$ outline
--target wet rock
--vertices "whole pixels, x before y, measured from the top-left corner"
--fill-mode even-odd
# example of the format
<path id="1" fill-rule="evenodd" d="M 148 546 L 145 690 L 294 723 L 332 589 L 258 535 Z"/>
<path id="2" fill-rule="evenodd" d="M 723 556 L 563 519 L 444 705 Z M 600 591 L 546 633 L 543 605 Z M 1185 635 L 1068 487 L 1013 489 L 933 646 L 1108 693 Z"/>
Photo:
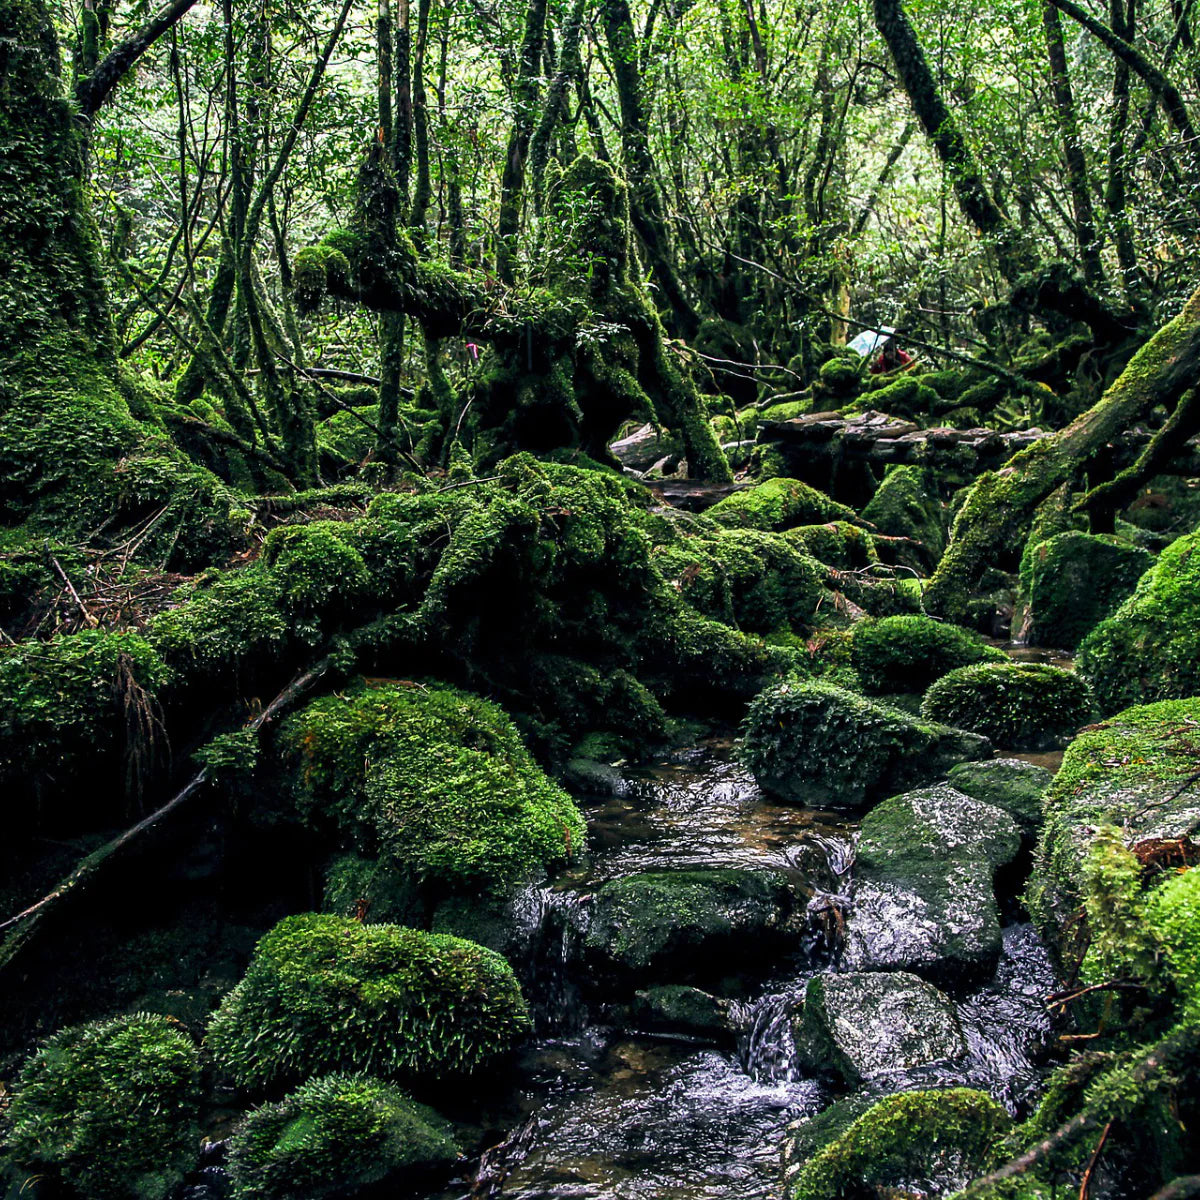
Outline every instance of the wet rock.
<path id="1" fill-rule="evenodd" d="M 677 455 L 679 450 L 679 439 L 663 433 L 650 424 L 645 424 L 626 437 L 611 444 L 610 451 L 623 466 L 639 471 L 646 471 L 666 456 L 673 454 Z"/>
<path id="2" fill-rule="evenodd" d="M 790 680 L 767 688 L 755 698 L 749 709 L 742 755 L 762 788 L 784 799 L 814 807 L 860 809 L 873 798 L 936 779 L 960 761 L 987 758 L 991 753 L 991 742 L 979 735 L 914 718 L 899 710 L 824 682 Z"/>
<path id="3" fill-rule="evenodd" d="M 902 1071 L 934 1062 L 962 1058 L 967 1052 L 967 1045 L 950 999 L 933 986 L 907 971 L 886 974 L 864 973 L 819 976 L 808 982 L 801 1016 L 793 1026 L 799 1060 L 810 1069 L 836 1073 L 851 1086 L 871 1077 Z"/>
<path id="4" fill-rule="evenodd" d="M 619 769 L 608 763 L 589 758 L 574 757 L 567 762 L 563 774 L 563 782 L 573 793 L 614 796 L 624 795 L 629 791 L 630 785 Z"/>
<path id="5" fill-rule="evenodd" d="M 794 1200 L 827 1200 L 835 1196 L 914 1194 L 913 1181 L 921 1180 L 921 1195 L 947 1195 L 960 1189 L 986 1166 L 991 1149 L 1011 1124 L 1005 1111 L 985 1093 L 965 1088 L 902 1092 L 873 1102 L 855 1096 L 838 1102 L 814 1117 L 805 1118 L 789 1127 L 783 1158 L 786 1193 Z"/>
<path id="6" fill-rule="evenodd" d="M 725 1041 L 729 1036 L 729 1001 L 720 998 L 694 987 L 679 985 L 665 985 L 636 992 L 632 1015 L 637 1026 L 652 1031 L 681 1033 L 714 1041 Z"/>
<path id="7" fill-rule="evenodd" d="M 988 975 L 994 969 L 1001 950 L 1001 932 L 993 885 L 994 870 L 1012 860 L 1021 842 L 1014 818 L 994 806 L 980 802 L 944 783 L 896 796 L 877 806 L 863 821 L 855 871 L 856 884 L 852 911 L 846 920 L 844 960 L 854 970 L 908 970 L 936 982 L 962 984 Z"/>
<path id="8" fill-rule="evenodd" d="M 695 870 L 648 872 L 611 880 L 596 892 L 584 941 L 585 952 L 597 966 L 644 978 L 674 974 L 716 976 L 728 967 L 796 935 L 791 919 L 795 902 L 787 878 L 780 872 L 760 870 L 699 869 Z"/>
<path id="9" fill-rule="evenodd" d="M 1042 799 L 1053 778 L 1053 774 L 1044 768 L 1020 759 L 1007 758 L 961 764 L 952 768 L 948 775 L 948 782 L 958 790 L 978 800 L 1001 809 L 1014 818 L 1024 838 L 1035 840 L 1042 823 Z"/>

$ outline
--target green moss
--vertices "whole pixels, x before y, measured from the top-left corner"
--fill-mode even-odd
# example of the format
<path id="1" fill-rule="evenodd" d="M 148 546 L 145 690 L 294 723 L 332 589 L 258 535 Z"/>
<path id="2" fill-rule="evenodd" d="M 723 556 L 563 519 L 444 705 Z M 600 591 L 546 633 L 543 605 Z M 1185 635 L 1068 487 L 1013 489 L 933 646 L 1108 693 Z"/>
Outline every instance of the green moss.
<path id="1" fill-rule="evenodd" d="M 495 953 L 461 939 L 393 925 L 364 925 L 332 915 L 305 914 L 284 919 L 260 941 L 245 977 L 225 999 L 209 1025 L 206 1043 L 217 1065 L 243 1089 L 258 1091 L 328 1071 L 366 1070 L 386 1078 L 434 1079 L 477 1072 L 508 1051 L 529 1027 L 521 991 L 509 966 Z"/>
<path id="2" fill-rule="evenodd" d="M 930 487 L 926 472 L 920 468 L 900 463 L 889 468 L 874 495 L 862 511 L 862 520 L 871 523 L 883 535 L 909 539 L 913 545 L 899 547 L 892 551 L 895 561 L 926 572 L 934 567 L 945 548 L 946 534 L 944 507 Z"/>
<path id="3" fill-rule="evenodd" d="M 929 687 L 921 707 L 923 717 L 983 734 L 998 745 L 1019 749 L 1049 748 L 1077 730 L 1091 718 L 1093 698 L 1085 682 L 1069 672 L 1049 665 L 1030 663 L 984 663 L 952 670 Z"/>
<path id="4" fill-rule="evenodd" d="M 748 490 L 733 493 L 709 508 L 707 515 L 719 524 L 734 528 L 750 528 L 768 531 L 779 531 L 796 526 L 831 521 L 854 521 L 853 511 L 806 484 L 794 479 L 773 478 Z"/>
<path id="5" fill-rule="evenodd" d="M 104 826 L 127 816 L 124 797 L 129 754 L 150 750 L 138 740 L 149 736 L 155 713 L 155 695 L 168 679 L 167 667 L 141 635 L 93 629 L 55 637 L 47 642 L 28 641 L 0 649 L 0 784 L 10 800 L 14 819 L 29 819 L 58 836 L 71 828 Z M 144 715 L 148 727 L 129 726 L 131 712 Z M 81 795 L 79 785 L 86 775 L 88 783 Z"/>
<path id="6" fill-rule="evenodd" d="M 914 614 L 886 617 L 877 621 L 862 621 L 854 627 L 851 643 L 850 659 L 865 688 L 876 694 L 906 692 L 923 693 L 931 683 L 955 668 L 988 662 L 1005 663 L 1007 659 L 1003 652 L 987 643 L 977 635 L 954 625 Z"/>
<path id="7" fill-rule="evenodd" d="M 985 1093 L 967 1089 L 948 1089 L 935 1091 L 902 1092 L 877 1102 L 811 1156 L 798 1175 L 790 1193 L 791 1200 L 830 1200 L 834 1197 L 851 1197 L 904 1186 L 915 1177 L 936 1182 L 940 1177 L 952 1185 L 985 1165 L 991 1150 L 1011 1123 L 1005 1111 Z"/>
<path id="8" fill-rule="evenodd" d="M 229 1141 L 229 1168 L 233 1196 L 243 1200 L 318 1200 L 351 1194 L 387 1180 L 398 1186 L 434 1166 L 446 1167 L 455 1161 L 457 1152 L 451 1127 L 430 1108 L 416 1103 L 396 1087 L 366 1075 L 334 1074 L 310 1080 L 280 1101 L 255 1109 L 240 1123 Z"/>
<path id="9" fill-rule="evenodd" d="M 1044 933 L 1054 937 L 1082 902 L 1084 862 L 1096 829 L 1108 826 L 1120 828 L 1127 843 L 1154 837 L 1178 837 L 1187 832 L 1194 818 L 1194 799 L 1181 786 L 1194 770 L 1200 750 L 1200 699 L 1168 701 L 1132 708 L 1080 733 L 1070 744 L 1044 802 L 1045 822 L 1026 901 Z"/>
<path id="10" fill-rule="evenodd" d="M 863 369 L 860 363 L 847 358 L 837 357 L 829 360 L 820 367 L 814 391 L 840 401 L 847 401 L 857 395 L 863 383 Z"/>
<path id="11" fill-rule="evenodd" d="M 1194 867 L 1168 877 L 1150 896 L 1145 907 L 1145 927 L 1151 931 L 1161 950 L 1167 970 L 1184 1005 L 1186 1020 L 1200 1020 L 1200 872 Z"/>
<path id="12" fill-rule="evenodd" d="M 916 720 L 904 713 L 822 681 L 790 680 L 767 688 L 749 705 L 740 753 L 762 787 L 773 793 L 814 806 L 860 807 L 868 796 L 935 778 L 956 762 L 985 756 L 990 748 L 984 739 Z"/>
<path id="13" fill-rule="evenodd" d="M 1078 668 L 1093 686 L 1101 712 L 1111 713 L 1133 704 L 1200 694 L 1200 531 L 1178 539 L 1162 553 L 1157 563 L 1141 577 L 1133 594 L 1108 618 L 1095 627 L 1079 646 Z"/>
<path id="14" fill-rule="evenodd" d="M 270 533 L 263 546 L 263 560 L 270 570 L 286 612 L 295 620 L 319 615 L 327 621 L 337 618 L 369 592 L 371 580 L 363 556 L 346 538 L 353 536 L 353 528 L 330 520 L 280 528 Z"/>
<path id="15" fill-rule="evenodd" d="M 823 524 L 803 524 L 787 529 L 786 536 L 788 541 L 800 547 L 813 558 L 825 565 L 839 570 L 852 571 L 877 563 L 879 559 L 871 534 L 859 526 L 847 521 L 830 521 Z"/>
<path id="16" fill-rule="evenodd" d="M 452 888 L 503 888 L 581 852 L 585 833 L 583 821 L 571 798 L 538 768 L 508 717 L 497 706 L 469 694 L 438 686 L 388 684 L 358 687 L 314 702 L 286 722 L 280 740 L 285 759 L 293 768 L 294 794 L 302 812 L 311 822 L 333 817 L 353 844 L 378 855 L 389 869 L 411 875 L 418 884 Z"/>
<path id="17" fill-rule="evenodd" d="M 83 1196 L 100 1200 L 163 1200 L 179 1183 L 196 1158 L 198 1147 L 199 1060 L 194 1043 L 175 1023 L 164 1017 L 138 1014 L 60 1030 L 24 1065 L 16 1082 L 8 1116 L 7 1151 L 20 1171 L 69 1184 Z"/>
<path id="18" fill-rule="evenodd" d="M 1028 639 L 1035 644 L 1074 649 L 1091 629 L 1115 612 L 1153 562 L 1150 554 L 1115 538 L 1072 531 L 1055 535 L 1030 550 L 1022 564 L 1022 584 L 1029 601 L 1031 628 Z"/>

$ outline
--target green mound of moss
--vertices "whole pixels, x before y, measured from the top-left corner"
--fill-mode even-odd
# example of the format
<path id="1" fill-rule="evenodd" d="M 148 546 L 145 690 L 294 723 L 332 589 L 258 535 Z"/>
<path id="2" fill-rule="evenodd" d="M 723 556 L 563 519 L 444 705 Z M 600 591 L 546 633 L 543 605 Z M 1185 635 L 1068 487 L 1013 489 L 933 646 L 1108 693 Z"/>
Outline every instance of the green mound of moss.
<path id="1" fill-rule="evenodd" d="M 199 1060 L 195 1045 L 176 1023 L 162 1016 L 138 1014 L 63 1029 L 51 1037 L 26 1063 L 18 1076 L 8 1112 L 7 1153 L 18 1173 L 68 1185 L 84 1197 L 101 1200 L 162 1200 L 180 1183 L 198 1153 Z"/>
<path id="2" fill-rule="evenodd" d="M 431 1079 L 475 1073 L 507 1052 L 528 1029 L 529 1020 L 518 983 L 507 963 L 496 953 L 459 938 L 392 925 L 365 925 L 333 915 L 307 914 L 285 918 L 260 940 L 245 977 L 226 997 L 210 1023 L 205 1041 L 218 1067 L 246 1090 L 259 1091 L 324 1072 L 363 1070 L 387 1078 Z"/>
<path id="3" fill-rule="evenodd" d="M 1141 577 L 1133 594 L 1085 637 L 1079 648 L 1078 668 L 1091 684 L 1101 713 L 1109 714 L 1135 704 L 1200 694 L 1200 531 L 1176 540 L 1162 552 L 1157 563 Z"/>
<path id="4" fill-rule="evenodd" d="M 228 1162 L 233 1196 L 241 1200 L 324 1200 L 328 1197 L 345 1196 L 386 1181 L 398 1186 L 431 1168 L 452 1164 L 458 1155 L 450 1125 L 429 1108 L 414 1102 L 397 1087 L 366 1075 L 333 1074 L 310 1080 L 280 1101 L 257 1108 L 242 1121 L 230 1139 Z"/>
<path id="5" fill-rule="evenodd" d="M 478 697 L 446 687 L 391 683 L 359 686 L 314 702 L 285 722 L 280 740 L 286 762 L 292 767 L 293 792 L 302 813 L 315 825 L 332 816 L 351 843 L 420 883 L 450 889 L 498 889 L 527 878 L 579 852 L 586 836 L 583 820 L 571 798 L 538 768 L 508 716 L 497 706 Z"/>
<path id="6" fill-rule="evenodd" d="M 1093 702 L 1087 683 L 1070 672 L 1042 663 L 986 663 L 958 668 L 934 682 L 926 693 L 921 707 L 922 717 L 981 734 L 1000 746 L 1018 749 L 1038 749 L 1054 747 L 1090 720 Z"/>
<path id="7" fill-rule="evenodd" d="M 976 633 L 921 615 L 893 615 L 874 622 L 864 621 L 855 626 L 851 644 L 851 662 L 867 692 L 879 694 L 905 692 L 922 693 L 937 679 L 956 668 L 987 662 L 1005 663 L 1007 659 L 1003 652 L 987 643 Z"/>
<path id="8" fill-rule="evenodd" d="M 930 487 L 925 471 L 918 467 L 898 463 L 889 468 L 875 493 L 861 513 L 863 520 L 875 526 L 882 535 L 908 539 L 910 544 L 897 545 L 889 551 L 897 562 L 927 573 L 937 564 L 946 545 L 946 522 L 943 505 Z"/>
<path id="9" fill-rule="evenodd" d="M 747 490 L 733 493 L 711 507 L 706 515 L 719 524 L 733 528 L 750 528 L 768 531 L 780 531 L 799 525 L 806 525 L 838 520 L 854 521 L 854 511 L 799 480 L 775 477 Z"/>
<path id="10" fill-rule="evenodd" d="M 859 1116 L 848 1106 L 844 1116 L 834 1107 L 802 1126 L 793 1140 L 802 1139 L 804 1144 L 788 1150 L 788 1160 L 805 1165 L 792 1168 L 791 1200 L 822 1200 L 879 1193 L 905 1187 L 914 1178 L 953 1187 L 984 1167 L 993 1148 L 1011 1124 L 1003 1109 L 985 1093 L 963 1088 L 942 1090 L 903 1092 L 880 1099 Z"/>
<path id="11" fill-rule="evenodd" d="M 1153 560 L 1148 552 L 1112 537 L 1068 531 L 1049 538 L 1031 549 L 1022 562 L 1022 588 L 1028 595 L 1031 626 L 1027 637 L 1032 644 L 1074 649 L 1086 634 L 1102 620 L 1111 615 L 1130 594 Z"/>

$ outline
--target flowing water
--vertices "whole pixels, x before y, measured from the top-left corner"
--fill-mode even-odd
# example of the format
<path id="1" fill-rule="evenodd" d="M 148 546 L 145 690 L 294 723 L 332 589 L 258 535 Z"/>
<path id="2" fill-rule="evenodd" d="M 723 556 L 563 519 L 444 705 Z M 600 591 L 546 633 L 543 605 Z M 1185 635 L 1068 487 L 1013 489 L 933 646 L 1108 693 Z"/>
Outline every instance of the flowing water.
<path id="1" fill-rule="evenodd" d="M 522 946 L 514 957 L 534 1009 L 538 1038 L 519 1063 L 511 1108 L 491 1115 L 494 1127 L 510 1131 L 435 1200 L 500 1197 L 518 1200 L 755 1200 L 780 1196 L 780 1145 L 788 1122 L 826 1106 L 835 1097 L 797 1066 L 789 1016 L 816 972 L 834 969 L 824 937 L 853 867 L 854 828 L 830 815 L 773 803 L 764 797 L 724 744 L 715 743 L 627 777 L 611 795 L 580 798 L 589 817 L 591 858 L 552 886 L 530 889 L 514 906 Z M 768 867 L 788 873 L 808 898 L 810 935 L 790 959 L 769 958 L 758 972 L 727 981 L 733 1036 L 722 1046 L 680 1036 L 656 1036 L 620 1024 L 603 998 L 585 992 L 580 953 L 591 893 L 605 881 L 638 871 L 702 867 Z M 905 1088 L 960 1084 L 984 1088 L 1015 1113 L 1026 1107 L 1039 1076 L 1034 1060 L 1049 1030 L 1042 999 L 1055 988 L 1048 960 L 1030 925 L 1012 925 L 1005 931 L 1003 956 L 994 980 L 956 1004 L 970 1052 L 959 1062 L 872 1079 L 863 1090 L 882 1095 Z"/>

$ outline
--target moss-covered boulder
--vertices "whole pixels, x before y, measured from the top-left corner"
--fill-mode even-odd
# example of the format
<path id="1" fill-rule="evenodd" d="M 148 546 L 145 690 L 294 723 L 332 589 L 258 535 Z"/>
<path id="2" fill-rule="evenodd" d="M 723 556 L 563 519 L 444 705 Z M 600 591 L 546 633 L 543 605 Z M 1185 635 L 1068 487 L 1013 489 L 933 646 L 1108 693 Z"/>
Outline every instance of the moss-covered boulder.
<path id="1" fill-rule="evenodd" d="M 394 925 L 366 925 L 332 915 L 307 914 L 285 918 L 260 940 L 245 977 L 227 996 L 209 1024 L 206 1043 L 217 1065 L 242 1089 L 259 1091 L 324 1072 L 366 1070 L 383 1077 L 432 1080 L 475 1073 L 501 1057 L 525 1034 L 530 1024 L 520 989 L 509 965 L 497 954 L 465 940 Z"/>
<path id="2" fill-rule="evenodd" d="M 451 1126 L 428 1107 L 416 1103 L 397 1087 L 366 1075 L 333 1074 L 311 1079 L 278 1102 L 260 1106 L 245 1117 L 230 1138 L 228 1163 L 233 1196 L 239 1200 L 324 1200 L 329 1197 L 345 1197 L 386 1181 L 396 1187 L 421 1181 L 432 1169 L 451 1165 L 458 1156 Z"/>
<path id="3" fill-rule="evenodd" d="M 1086 634 L 1115 611 L 1132 592 L 1154 559 L 1147 551 L 1110 536 L 1071 531 L 1058 534 L 1032 548 L 1022 561 L 1022 589 L 1028 598 L 1028 626 L 1025 635 L 1030 644 L 1075 649 Z"/>
<path id="4" fill-rule="evenodd" d="M 845 402 L 856 396 L 863 386 L 864 372 L 861 362 L 848 357 L 839 356 L 830 359 L 821 365 L 814 386 L 814 393 L 836 401 Z"/>
<path id="5" fill-rule="evenodd" d="M 801 524 L 786 531 L 787 540 L 826 566 L 845 571 L 856 570 L 879 562 L 872 534 L 860 526 L 847 521 L 831 521 L 821 524 Z"/>
<path id="6" fill-rule="evenodd" d="M 934 982 L 957 986 L 988 975 L 994 969 L 1002 948 L 1001 930 L 993 883 L 995 871 L 1016 857 L 1021 840 L 1014 819 L 999 809 L 969 797 L 944 783 L 892 797 L 877 806 L 863 819 L 856 861 L 853 906 L 845 922 L 845 962 L 854 970 L 908 970 Z"/>
<path id="7" fill-rule="evenodd" d="M 1020 759 L 1003 758 L 957 765 L 946 776 L 949 783 L 959 791 L 1004 811 L 1014 818 L 1025 840 L 1035 840 L 1042 824 L 1042 800 L 1054 776 L 1045 768 Z"/>
<path id="8" fill-rule="evenodd" d="M 790 680 L 766 689 L 753 700 L 745 721 L 741 753 L 762 788 L 782 798 L 815 807 L 858 809 L 872 798 L 937 778 L 958 762 L 987 757 L 992 751 L 986 738 L 922 720 L 823 681 Z"/>
<path id="9" fill-rule="evenodd" d="M 1110 714 L 1136 704 L 1200 694 L 1200 530 L 1177 540 L 1163 551 L 1157 563 L 1140 579 L 1133 594 L 1107 619 L 1094 628 L 1079 646 L 1078 669 L 1091 685 L 1101 714 Z"/>
<path id="10" fill-rule="evenodd" d="M 965 1056 L 968 1047 L 952 1003 L 938 988 L 907 972 L 876 973 L 820 974 L 807 984 L 801 1012 L 793 1022 L 794 1039 L 799 1060 L 810 1070 L 837 1075 L 845 1083 L 853 1087 L 868 1078 Z"/>
<path id="11" fill-rule="evenodd" d="M 1002 1108 L 985 1093 L 969 1089 L 954 1089 L 902 1092 L 871 1103 L 856 1098 L 840 1101 L 816 1116 L 791 1125 L 784 1153 L 785 1193 L 789 1200 L 826 1200 L 907 1191 L 914 1179 L 921 1179 L 923 1193 L 945 1195 L 962 1187 L 986 1166 L 990 1153 L 1012 1122 Z"/>
<path id="12" fill-rule="evenodd" d="M 1200 870 L 1194 867 L 1169 876 L 1154 890 L 1147 902 L 1145 913 L 1147 927 L 1153 930 L 1169 975 L 1189 1021 L 1200 1021 Z"/>
<path id="13" fill-rule="evenodd" d="M 797 938 L 797 930 L 791 919 L 796 904 L 787 878 L 777 871 L 716 868 L 649 872 L 611 880 L 596 890 L 584 939 L 585 955 L 603 971 L 642 978 L 717 978 L 727 969 Z"/>
<path id="14" fill-rule="evenodd" d="M 851 646 L 851 661 L 866 691 L 877 694 L 898 693 L 922 693 L 937 679 L 956 668 L 986 662 L 1006 662 L 1007 658 L 1002 651 L 984 641 L 978 634 L 922 615 L 912 614 L 886 617 L 877 621 L 862 621 L 855 626 Z"/>
<path id="15" fill-rule="evenodd" d="M 883 550 L 891 560 L 923 572 L 931 571 L 937 564 L 945 548 L 947 524 L 945 507 L 930 487 L 926 472 L 918 467 L 898 463 L 889 468 L 874 495 L 861 512 L 863 520 L 870 523 L 882 534 L 908 541 Z"/>
<path id="16" fill-rule="evenodd" d="M 443 889 L 502 888 L 568 859 L 582 848 L 585 832 L 582 819 L 572 799 L 539 769 L 505 712 L 481 698 L 446 687 L 366 683 L 314 702 L 286 722 L 280 739 L 285 761 L 292 768 L 293 790 L 300 811 L 317 826 L 332 818 L 351 845 L 419 884 Z"/>
<path id="17" fill-rule="evenodd" d="M 1047 664 L 1008 662 L 957 668 L 932 684 L 922 701 L 921 716 L 981 734 L 999 746 L 1028 750 L 1053 748 L 1089 721 L 1092 713 L 1092 695 L 1085 681 L 1072 673 Z"/>
<path id="18" fill-rule="evenodd" d="M 6 1155 L 17 1178 L 64 1184 L 90 1200 L 163 1200 L 182 1180 L 197 1158 L 200 1066 L 196 1045 L 178 1024 L 163 1016 L 136 1014 L 60 1030 L 21 1068 L 7 1113 Z"/>
<path id="19" fill-rule="evenodd" d="M 632 1018 L 636 1027 L 656 1032 L 676 1033 L 713 1041 L 725 1041 L 731 1039 L 730 1016 L 730 1002 L 698 988 L 686 985 L 668 984 L 637 991 L 632 1008 Z"/>
<path id="20" fill-rule="evenodd" d="M 1027 894 L 1028 905 L 1044 934 L 1054 941 L 1082 901 L 1084 868 L 1098 828 L 1116 827 L 1127 845 L 1153 844 L 1193 834 L 1200 820 L 1200 790 L 1184 786 L 1195 771 L 1200 752 L 1200 703 L 1200 699 L 1165 701 L 1131 708 L 1081 733 L 1067 748 L 1062 765 L 1044 798 L 1045 821 Z"/>
<path id="21" fill-rule="evenodd" d="M 719 524 L 732 528 L 751 528 L 766 531 L 781 531 L 796 526 L 843 520 L 852 521 L 856 518 L 853 510 L 835 501 L 816 489 L 798 480 L 780 477 L 770 479 L 750 489 L 734 493 L 710 508 L 707 515 Z"/>

